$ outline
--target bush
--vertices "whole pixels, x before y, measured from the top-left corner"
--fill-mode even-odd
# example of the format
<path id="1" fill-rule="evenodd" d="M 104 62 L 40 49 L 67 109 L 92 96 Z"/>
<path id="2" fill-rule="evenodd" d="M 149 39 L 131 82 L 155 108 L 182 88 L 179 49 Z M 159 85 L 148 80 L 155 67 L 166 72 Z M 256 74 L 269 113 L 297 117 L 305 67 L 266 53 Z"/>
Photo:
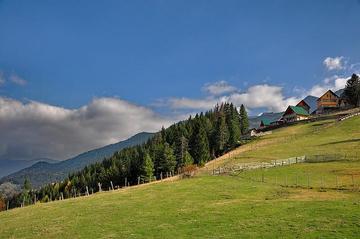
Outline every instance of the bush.
<path id="1" fill-rule="evenodd" d="M 197 168 L 197 166 L 193 164 L 191 165 L 189 165 L 182 168 L 183 175 L 186 177 L 192 177 L 196 174 Z"/>

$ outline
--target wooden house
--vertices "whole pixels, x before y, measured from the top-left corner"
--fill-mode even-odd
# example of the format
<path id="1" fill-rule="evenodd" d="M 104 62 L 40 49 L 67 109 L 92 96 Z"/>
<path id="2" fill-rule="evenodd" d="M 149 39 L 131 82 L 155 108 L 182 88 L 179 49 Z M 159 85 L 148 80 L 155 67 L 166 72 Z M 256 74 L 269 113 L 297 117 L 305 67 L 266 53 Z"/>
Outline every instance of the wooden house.
<path id="1" fill-rule="evenodd" d="M 330 90 L 329 90 L 317 99 L 317 113 L 324 113 L 324 112 L 333 110 L 339 108 L 339 103 L 340 97 Z"/>
<path id="2" fill-rule="evenodd" d="M 309 118 L 310 117 L 309 112 L 304 109 L 303 107 L 299 106 L 289 106 L 284 113 L 282 117 L 283 118 L 285 122 L 292 122 L 301 120 L 305 120 Z"/>
<path id="3" fill-rule="evenodd" d="M 304 108 L 308 113 L 310 113 L 310 109 L 311 107 L 303 100 L 301 100 L 296 106 Z"/>

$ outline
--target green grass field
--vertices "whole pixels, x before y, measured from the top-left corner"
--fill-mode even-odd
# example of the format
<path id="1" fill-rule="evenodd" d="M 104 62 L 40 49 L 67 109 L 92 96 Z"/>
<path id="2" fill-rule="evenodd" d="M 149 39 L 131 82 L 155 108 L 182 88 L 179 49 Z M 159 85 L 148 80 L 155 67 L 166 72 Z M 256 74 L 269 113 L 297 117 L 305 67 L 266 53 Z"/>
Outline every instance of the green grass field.
<path id="1" fill-rule="evenodd" d="M 357 158 L 360 153 L 360 117 L 355 117 L 343 122 L 325 121 L 299 125 L 280 129 L 250 144 L 236 150 L 216 161 L 216 165 L 244 162 L 259 162 L 302 155 L 327 154 L 338 154 L 347 156 L 338 161 L 317 163 L 304 163 L 295 165 L 216 176 L 211 176 L 203 171 L 193 178 L 170 182 L 147 185 L 110 192 L 99 193 L 91 196 L 36 205 L 0 213 L 0 238 L 358 238 L 360 233 L 360 162 Z M 310 176 L 310 188 L 306 187 Z"/>

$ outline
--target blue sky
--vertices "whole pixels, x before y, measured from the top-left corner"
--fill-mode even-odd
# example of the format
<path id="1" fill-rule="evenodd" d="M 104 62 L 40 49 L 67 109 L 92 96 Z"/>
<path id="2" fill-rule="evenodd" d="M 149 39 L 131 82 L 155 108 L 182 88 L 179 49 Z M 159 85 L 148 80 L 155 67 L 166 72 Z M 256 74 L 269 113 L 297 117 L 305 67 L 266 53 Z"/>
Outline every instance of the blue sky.
<path id="1" fill-rule="evenodd" d="M 160 124 L 176 121 L 186 114 L 208 109 L 218 100 L 231 100 L 238 104 L 244 103 L 253 115 L 263 111 L 280 111 L 286 104 L 294 102 L 307 94 L 315 94 L 327 88 L 338 88 L 351 73 L 359 70 L 360 54 L 360 31 L 359 22 L 360 2 L 356 0 L 304 1 L 220 1 L 202 0 L 168 1 L 88 1 L 36 1 L 0 0 L 0 96 L 3 100 L 2 109 L 21 107 L 24 111 L 18 117 L 33 113 L 35 108 L 50 117 L 48 110 L 66 115 L 70 111 L 88 110 L 109 99 L 111 105 L 117 99 L 115 108 L 128 104 L 141 111 L 146 111 Z M 159 125 L 155 124 L 150 127 L 145 125 L 120 136 L 105 134 L 101 140 L 71 151 L 75 152 L 122 139 L 141 130 L 155 130 Z M 29 116 L 35 122 L 25 124 L 32 130 L 37 121 Z M 117 130 L 123 131 L 124 125 L 119 125 Z M 37 153 L 41 156 L 46 156 L 50 153 Z M 54 155 L 60 159 L 65 156 Z"/>

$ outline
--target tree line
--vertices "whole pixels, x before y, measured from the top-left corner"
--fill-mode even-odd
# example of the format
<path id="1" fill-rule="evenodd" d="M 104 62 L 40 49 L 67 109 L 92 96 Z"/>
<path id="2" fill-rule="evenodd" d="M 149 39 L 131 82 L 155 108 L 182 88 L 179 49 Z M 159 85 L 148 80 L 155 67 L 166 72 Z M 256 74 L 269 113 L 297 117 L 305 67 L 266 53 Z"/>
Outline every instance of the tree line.
<path id="1" fill-rule="evenodd" d="M 75 195 L 85 194 L 91 192 L 96 192 L 100 190 L 99 183 L 101 183 L 101 188 L 106 189 L 114 187 L 116 185 L 125 186 L 148 182 L 160 177 L 178 172 L 191 165 L 201 166 L 210 160 L 222 155 L 226 152 L 240 145 L 241 143 L 241 136 L 247 133 L 249 126 L 248 116 L 244 105 L 241 105 L 240 110 L 231 103 L 222 103 L 211 110 L 204 113 L 196 114 L 195 118 L 191 116 L 186 120 L 182 121 L 172 125 L 167 129 L 163 128 L 144 144 L 127 148 L 117 152 L 110 157 L 105 159 L 101 162 L 89 165 L 80 171 L 70 174 L 65 180 L 47 185 L 37 190 L 32 190 L 29 180 L 25 180 L 22 193 L 16 195 L 8 200 L 10 208 L 32 204 L 37 201 L 47 202 L 61 198 L 69 198 Z"/>

